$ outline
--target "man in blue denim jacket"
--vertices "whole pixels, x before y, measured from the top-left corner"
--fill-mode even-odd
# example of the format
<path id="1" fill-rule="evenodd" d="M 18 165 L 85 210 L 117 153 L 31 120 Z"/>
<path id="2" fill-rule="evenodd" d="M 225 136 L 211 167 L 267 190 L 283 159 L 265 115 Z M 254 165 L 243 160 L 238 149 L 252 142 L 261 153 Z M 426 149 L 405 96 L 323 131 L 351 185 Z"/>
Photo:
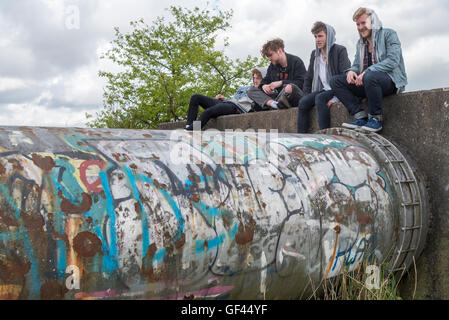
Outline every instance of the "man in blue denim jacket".
<path id="1" fill-rule="evenodd" d="M 360 8 L 354 13 L 353 19 L 356 23 L 360 38 L 357 44 L 355 57 L 351 68 L 343 75 L 335 76 L 330 80 L 330 84 L 339 100 L 343 103 L 355 120 L 350 123 L 343 123 L 344 127 L 352 129 L 360 129 L 376 133 L 382 129 L 382 97 L 402 92 L 407 84 L 407 80 L 401 46 L 398 36 L 394 30 L 382 27 L 382 23 L 372 9 Z M 359 102 L 359 98 L 367 98 L 368 114 L 364 111 Z"/>

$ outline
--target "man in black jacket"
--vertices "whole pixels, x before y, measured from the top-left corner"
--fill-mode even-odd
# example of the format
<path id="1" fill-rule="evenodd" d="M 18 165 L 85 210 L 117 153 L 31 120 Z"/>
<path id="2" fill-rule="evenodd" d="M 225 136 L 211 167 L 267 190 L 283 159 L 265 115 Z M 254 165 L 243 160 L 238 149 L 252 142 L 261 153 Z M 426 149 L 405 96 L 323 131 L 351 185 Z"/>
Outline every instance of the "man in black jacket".
<path id="1" fill-rule="evenodd" d="M 335 75 L 344 74 L 346 70 L 350 68 L 351 64 L 345 47 L 335 43 L 335 31 L 333 27 L 318 20 L 313 26 L 311 31 L 315 38 L 316 49 L 312 51 L 309 67 L 304 84 L 303 90 L 306 95 L 299 101 L 298 120 L 298 133 L 307 133 L 309 122 L 309 112 L 314 105 L 317 107 L 319 128 L 324 129 L 330 127 L 330 113 L 329 109 L 332 104 L 340 101 L 334 96 L 334 92 L 330 87 L 329 82 L 330 78 Z"/>
<path id="2" fill-rule="evenodd" d="M 304 81 L 306 70 L 303 62 L 299 57 L 289 54 L 284 51 L 284 42 L 280 39 L 274 39 L 266 43 L 263 47 L 261 51 L 262 56 L 269 59 L 271 63 L 268 68 L 266 76 L 264 77 L 260 86 L 250 88 L 247 94 L 263 110 L 267 110 L 282 109 L 297 106 L 300 98 L 303 96 L 302 88 Z"/>

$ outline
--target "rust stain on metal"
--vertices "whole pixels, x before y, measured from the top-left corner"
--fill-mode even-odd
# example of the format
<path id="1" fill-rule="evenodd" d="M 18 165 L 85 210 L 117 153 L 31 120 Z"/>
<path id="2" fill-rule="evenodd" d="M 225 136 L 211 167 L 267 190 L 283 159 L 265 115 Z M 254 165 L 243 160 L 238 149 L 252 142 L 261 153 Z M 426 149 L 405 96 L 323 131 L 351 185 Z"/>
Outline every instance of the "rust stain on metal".
<path id="1" fill-rule="evenodd" d="M 183 232 L 180 237 L 175 243 L 175 248 L 178 249 L 182 248 L 184 246 L 186 238 L 185 240 L 185 235 Z"/>
<path id="2" fill-rule="evenodd" d="M 161 185 L 157 179 L 154 179 L 153 182 L 156 188 L 161 189 L 163 189 L 162 185 Z"/>
<path id="3" fill-rule="evenodd" d="M 0 209 L 0 224 L 2 224 L 6 226 L 7 227 L 18 227 L 19 225 L 19 224 L 15 217 L 9 212 L 5 212 L 5 211 Z"/>
<path id="4" fill-rule="evenodd" d="M 93 257 L 96 253 L 100 251 L 102 243 L 100 239 L 95 235 L 89 232 L 85 231 L 86 232 L 81 232 L 77 234 L 73 240 L 73 247 L 76 252 L 82 257 L 88 258 Z"/>
<path id="5" fill-rule="evenodd" d="M 22 210 L 21 215 L 22 219 L 25 227 L 26 228 L 31 231 L 38 230 L 39 230 L 43 231 L 43 227 L 45 224 L 44 218 L 42 215 L 37 212 L 23 212 Z"/>
<path id="6" fill-rule="evenodd" d="M 188 196 L 188 199 L 196 203 L 198 203 L 200 201 L 200 197 L 199 194 L 193 194 L 190 196 Z"/>
<path id="7" fill-rule="evenodd" d="M 366 225 L 370 224 L 372 219 L 369 213 L 358 213 L 357 216 L 357 220 L 360 224 L 365 225 Z"/>
<path id="8" fill-rule="evenodd" d="M 338 243 L 339 234 L 340 233 L 336 232 L 336 236 L 335 243 L 331 259 L 330 260 L 329 265 L 327 269 L 326 273 L 324 277 L 327 278 L 328 274 L 329 274 L 332 268 L 333 263 L 336 256 Z"/>
<path id="9" fill-rule="evenodd" d="M 244 245 L 253 241 L 255 228 L 256 223 L 255 221 L 251 219 L 250 221 L 250 225 L 245 227 L 241 222 L 239 225 L 238 230 L 238 234 L 236 234 L 235 239 L 236 243 L 240 245 Z"/>
<path id="10" fill-rule="evenodd" d="M 340 225 L 338 225 L 334 227 L 334 229 L 338 235 L 341 231 L 341 229 Z"/>
<path id="11" fill-rule="evenodd" d="M 222 221 L 223 219 L 223 223 L 226 229 L 229 229 L 231 225 L 231 221 L 229 217 L 227 216 L 223 216 Z"/>
<path id="12" fill-rule="evenodd" d="M 157 253 L 157 248 L 156 244 L 152 243 L 152 244 L 148 246 L 147 254 L 144 256 L 142 265 L 141 269 L 141 273 L 146 276 L 147 276 L 149 282 L 153 282 L 157 281 L 155 278 L 152 263 L 152 259 L 154 258 L 156 251 Z"/>
<path id="13" fill-rule="evenodd" d="M 142 212 L 140 203 L 136 201 L 134 204 L 134 206 L 136 213 L 140 213 Z"/>
<path id="14" fill-rule="evenodd" d="M 43 284 L 40 289 L 40 293 L 42 301 L 43 300 L 60 300 L 64 299 L 65 294 L 69 291 L 68 290 L 65 285 L 61 284 L 58 280 L 54 280 L 52 281 L 48 281 Z"/>
<path id="15" fill-rule="evenodd" d="M 61 204 L 61 211 L 66 214 L 82 214 L 89 211 L 92 205 L 92 199 L 90 195 L 86 193 L 82 193 L 82 201 L 80 205 L 74 205 L 70 200 L 66 199 L 63 197 L 61 191 L 59 195 L 62 199 Z"/>
<path id="16" fill-rule="evenodd" d="M 147 171 L 145 171 L 145 173 L 150 179 L 152 177 L 152 173 L 151 173 Z"/>
<path id="17" fill-rule="evenodd" d="M 337 213 L 335 213 L 334 218 L 335 216 L 335 221 L 338 223 L 342 223 L 344 220 L 344 216 L 342 213 L 341 215 Z"/>
<path id="18" fill-rule="evenodd" d="M 112 155 L 117 162 L 123 162 L 128 161 L 130 160 L 129 156 L 123 153 L 112 153 Z"/>
<path id="19" fill-rule="evenodd" d="M 205 167 L 204 169 L 204 173 L 208 176 L 213 176 L 213 172 L 212 171 L 209 167 Z"/>
<path id="20" fill-rule="evenodd" d="M 143 134 L 144 137 L 148 138 L 152 138 L 152 135 L 150 134 Z"/>
<path id="21" fill-rule="evenodd" d="M 154 244 L 149 245 L 147 254 L 149 258 L 153 259 L 156 252 L 157 252 L 157 248 L 156 244 L 152 243 Z"/>
<path id="22" fill-rule="evenodd" d="M 8 161 L 11 165 L 12 164 L 14 170 L 23 171 L 24 168 L 23 167 L 19 161 L 15 159 L 8 159 Z"/>
<path id="23" fill-rule="evenodd" d="M 6 282 L 18 282 L 25 281 L 24 277 L 28 274 L 31 268 L 31 264 L 29 261 L 23 260 L 19 258 L 13 257 L 9 257 L 3 256 L 5 257 L 0 257 L 0 279 Z"/>
<path id="24" fill-rule="evenodd" d="M 54 232 L 53 230 L 52 235 L 55 240 L 61 240 L 65 242 L 66 246 L 70 247 L 70 242 L 67 235 L 65 234 L 60 234 L 55 231 Z"/>
<path id="25" fill-rule="evenodd" d="M 189 175 L 188 177 L 190 181 L 194 182 L 199 183 L 201 182 L 201 178 L 197 175 L 193 173 L 194 174 Z"/>
<path id="26" fill-rule="evenodd" d="M 0 175 L 2 175 L 6 174 L 6 168 L 2 165 L 4 164 L 0 162 Z"/>

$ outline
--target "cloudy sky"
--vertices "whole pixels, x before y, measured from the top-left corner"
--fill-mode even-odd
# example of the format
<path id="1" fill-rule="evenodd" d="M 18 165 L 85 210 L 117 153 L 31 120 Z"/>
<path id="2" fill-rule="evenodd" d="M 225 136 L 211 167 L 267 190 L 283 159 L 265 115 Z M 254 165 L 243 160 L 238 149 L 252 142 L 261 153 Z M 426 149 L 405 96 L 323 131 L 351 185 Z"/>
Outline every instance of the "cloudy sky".
<path id="1" fill-rule="evenodd" d="M 310 29 L 315 20 L 321 20 L 334 26 L 337 32 L 337 42 L 347 47 L 351 61 L 354 56 L 357 37 L 356 27 L 351 18 L 354 11 L 361 6 L 369 7 L 375 10 L 385 26 L 396 30 L 401 40 L 409 83 L 407 91 L 425 90 L 449 87 L 449 29 L 446 24 L 449 17 L 449 0 L 418 1 L 414 0 L 348 0 L 344 1 L 326 0 L 212 0 L 208 2 L 201 0 L 49 0 L 0 0 L 0 125 L 55 126 L 85 126 L 87 113 L 93 114 L 101 109 L 104 80 L 98 77 L 98 70 L 114 70 L 114 66 L 99 58 L 114 38 L 114 27 L 118 27 L 124 32 L 129 30 L 129 22 L 142 18 L 149 24 L 157 17 L 168 14 L 164 9 L 171 5 L 181 5 L 185 7 L 233 9 L 232 28 L 219 36 L 218 43 L 222 44 L 225 37 L 229 38 L 230 46 L 225 52 L 232 58 L 243 58 L 249 55 L 259 56 L 260 48 L 266 40 L 278 37 L 283 38 L 286 44 L 286 51 L 302 58 L 307 67 L 314 44 Z"/>

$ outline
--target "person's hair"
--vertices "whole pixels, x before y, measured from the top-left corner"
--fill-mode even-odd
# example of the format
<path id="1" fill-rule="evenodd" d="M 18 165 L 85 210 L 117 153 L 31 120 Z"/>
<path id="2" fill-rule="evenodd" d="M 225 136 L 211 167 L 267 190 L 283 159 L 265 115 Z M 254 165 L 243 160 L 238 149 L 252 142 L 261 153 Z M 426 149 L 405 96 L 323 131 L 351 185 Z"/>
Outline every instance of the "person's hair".
<path id="1" fill-rule="evenodd" d="M 284 42 L 282 39 L 278 38 L 271 40 L 264 44 L 262 50 L 261 49 L 261 54 L 263 58 L 267 58 L 269 50 L 270 51 L 276 51 L 281 48 L 282 49 L 284 50 Z"/>
<path id="2" fill-rule="evenodd" d="M 319 21 L 315 22 L 311 30 L 311 33 L 315 35 L 322 31 L 324 31 L 327 35 L 327 29 L 325 23 L 321 22 L 322 21 Z"/>
<path id="3" fill-rule="evenodd" d="M 253 69 L 251 72 L 253 78 L 255 74 L 256 75 L 259 76 L 257 77 L 263 78 L 261 71 L 257 69 Z"/>
<path id="4" fill-rule="evenodd" d="M 371 14 L 368 10 L 367 8 L 361 7 L 359 8 L 355 11 L 355 12 L 353 16 L 353 21 L 356 22 L 356 20 L 360 18 L 363 14 L 368 14 L 366 15 L 371 16 Z"/>

